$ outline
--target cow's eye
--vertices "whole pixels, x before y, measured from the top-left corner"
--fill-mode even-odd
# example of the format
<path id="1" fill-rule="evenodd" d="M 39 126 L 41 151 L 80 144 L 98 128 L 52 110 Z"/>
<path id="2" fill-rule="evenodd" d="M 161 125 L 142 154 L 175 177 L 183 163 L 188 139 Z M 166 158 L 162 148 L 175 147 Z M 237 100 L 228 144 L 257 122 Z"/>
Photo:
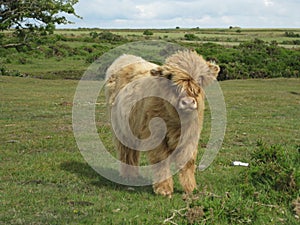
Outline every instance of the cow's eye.
<path id="1" fill-rule="evenodd" d="M 172 80 L 173 76 L 172 74 L 168 74 L 166 77 L 167 79 Z"/>

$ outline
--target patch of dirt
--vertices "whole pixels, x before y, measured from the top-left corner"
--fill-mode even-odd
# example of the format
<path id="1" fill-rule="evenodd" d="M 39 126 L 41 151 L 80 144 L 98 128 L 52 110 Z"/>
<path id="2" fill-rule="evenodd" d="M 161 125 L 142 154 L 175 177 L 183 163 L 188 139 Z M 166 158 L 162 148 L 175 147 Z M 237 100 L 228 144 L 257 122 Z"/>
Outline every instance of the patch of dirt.
<path id="1" fill-rule="evenodd" d="M 194 224 L 201 221 L 203 219 L 204 215 L 203 207 L 198 206 L 194 206 L 196 207 L 191 208 L 190 207 L 186 213 L 186 217 L 188 221 L 190 224 Z"/>

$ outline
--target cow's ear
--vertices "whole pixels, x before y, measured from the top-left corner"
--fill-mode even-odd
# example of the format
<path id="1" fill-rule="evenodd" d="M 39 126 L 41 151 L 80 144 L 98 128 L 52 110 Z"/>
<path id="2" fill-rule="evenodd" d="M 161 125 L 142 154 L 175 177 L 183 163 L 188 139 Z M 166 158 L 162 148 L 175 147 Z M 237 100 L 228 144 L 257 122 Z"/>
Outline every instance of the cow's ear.
<path id="1" fill-rule="evenodd" d="M 172 72 L 166 67 L 158 67 L 156 68 L 151 70 L 150 72 L 152 76 L 158 76 L 163 77 L 167 79 L 172 80 L 173 76 Z"/>
<path id="2" fill-rule="evenodd" d="M 163 71 L 162 67 L 158 67 L 154 69 L 151 69 L 150 74 L 153 76 L 162 76 L 163 75 Z"/>
<path id="3" fill-rule="evenodd" d="M 216 78 L 217 78 L 218 75 L 220 71 L 220 67 L 217 65 L 215 61 L 209 61 L 211 62 L 207 62 L 207 64 L 211 73 L 212 76 Z"/>
<path id="4" fill-rule="evenodd" d="M 217 81 L 217 77 L 220 71 L 220 69 L 218 65 L 217 65 L 213 62 L 207 62 L 208 69 L 207 73 L 200 76 L 199 78 L 199 82 L 201 86 L 205 88 L 206 87 L 213 83 L 216 79 Z"/>

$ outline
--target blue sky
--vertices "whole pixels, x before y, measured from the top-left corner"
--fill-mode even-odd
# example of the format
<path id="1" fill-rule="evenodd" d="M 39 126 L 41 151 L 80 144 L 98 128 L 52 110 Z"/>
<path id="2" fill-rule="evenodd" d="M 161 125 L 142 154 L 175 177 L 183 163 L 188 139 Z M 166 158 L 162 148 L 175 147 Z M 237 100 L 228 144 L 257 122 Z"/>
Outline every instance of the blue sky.
<path id="1" fill-rule="evenodd" d="M 80 0 L 75 7 L 77 14 L 83 17 L 82 20 L 71 17 L 68 18 L 75 23 L 63 26 L 58 26 L 58 28 L 70 28 L 87 27 L 91 28 L 95 27 L 102 28 L 174 28 L 177 26 L 187 28 L 199 27 L 202 28 L 226 28 L 230 26 L 239 26 L 243 28 L 300 28 L 300 0 L 210 0 L 206 1 L 198 0 L 177 0 L 173 1 L 169 0 Z"/>

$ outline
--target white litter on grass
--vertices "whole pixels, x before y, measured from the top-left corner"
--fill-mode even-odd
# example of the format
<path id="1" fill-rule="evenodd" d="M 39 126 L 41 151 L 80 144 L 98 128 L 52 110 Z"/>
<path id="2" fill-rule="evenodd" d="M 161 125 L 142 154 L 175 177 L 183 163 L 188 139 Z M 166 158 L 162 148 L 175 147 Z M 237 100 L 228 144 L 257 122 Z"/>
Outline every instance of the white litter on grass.
<path id="1" fill-rule="evenodd" d="M 249 165 L 249 163 L 246 163 L 238 161 L 236 161 L 232 162 L 232 165 L 235 166 L 241 166 L 248 167 Z"/>

